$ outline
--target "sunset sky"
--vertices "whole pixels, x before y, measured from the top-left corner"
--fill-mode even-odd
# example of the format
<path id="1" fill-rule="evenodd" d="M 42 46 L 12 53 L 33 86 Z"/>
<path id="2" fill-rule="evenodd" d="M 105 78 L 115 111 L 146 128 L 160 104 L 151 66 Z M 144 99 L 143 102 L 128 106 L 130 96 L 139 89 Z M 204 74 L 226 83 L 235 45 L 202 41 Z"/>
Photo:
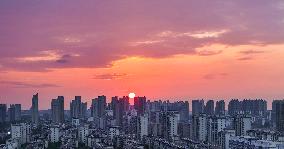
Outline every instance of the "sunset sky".
<path id="1" fill-rule="evenodd" d="M 228 100 L 232 98 L 262 98 L 270 101 L 284 98 L 284 0 L 279 0 L 81 0 L 0 0 L 0 103 L 21 103 L 24 110 L 30 108 L 32 95 L 39 92 L 39 109 L 50 109 L 50 100 L 60 95 L 64 95 L 66 109 L 75 95 L 81 95 L 84 101 L 88 101 L 89 106 L 92 98 L 104 94 L 110 99 L 114 95 L 122 96 L 134 92 L 139 96 L 145 96 L 149 99 L 173 100 L 212 99 L 223 99 Z"/>

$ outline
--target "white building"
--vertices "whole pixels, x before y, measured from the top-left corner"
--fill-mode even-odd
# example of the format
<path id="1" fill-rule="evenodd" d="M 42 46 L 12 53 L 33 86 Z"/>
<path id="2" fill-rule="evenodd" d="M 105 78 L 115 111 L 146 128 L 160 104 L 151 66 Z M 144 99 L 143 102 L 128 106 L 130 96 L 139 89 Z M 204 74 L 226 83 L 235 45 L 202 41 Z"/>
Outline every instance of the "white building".
<path id="1" fill-rule="evenodd" d="M 50 140 L 52 143 L 59 142 L 60 134 L 60 130 L 59 126 L 52 126 L 50 129 L 51 133 L 50 136 Z"/>
<path id="2" fill-rule="evenodd" d="M 207 141 L 207 116 L 205 114 L 201 114 L 199 115 L 195 115 L 193 116 L 192 129 L 192 137 L 195 139 L 193 140 L 203 141 Z"/>
<path id="3" fill-rule="evenodd" d="M 235 137 L 235 130 L 224 130 L 218 133 L 218 145 L 220 149 L 229 149 L 229 141 L 231 137 Z"/>
<path id="4" fill-rule="evenodd" d="M 111 139 L 112 141 L 114 137 L 119 135 L 120 134 L 119 131 L 119 127 L 113 126 L 114 127 L 110 127 L 109 130 L 109 135 Z"/>
<path id="5" fill-rule="evenodd" d="M 236 132 L 236 136 L 243 136 L 247 135 L 247 131 L 251 129 L 251 118 L 246 116 L 242 116 L 242 115 L 240 116 L 236 116 L 234 119 L 234 128 Z"/>
<path id="6" fill-rule="evenodd" d="M 168 114 L 169 129 L 169 135 L 173 140 L 178 134 L 178 127 L 179 115 L 175 114 L 170 114 L 169 116 Z"/>
<path id="7" fill-rule="evenodd" d="M 148 115 L 143 115 L 139 117 L 138 130 L 138 134 L 142 140 L 143 136 L 148 136 L 149 119 Z"/>
<path id="8" fill-rule="evenodd" d="M 87 143 L 87 137 L 89 134 L 89 125 L 83 125 L 85 126 L 80 126 L 78 130 L 79 132 L 78 133 L 79 137 L 79 141 L 83 143 Z"/>
<path id="9" fill-rule="evenodd" d="M 6 142 L 5 146 L 1 147 L 4 149 L 16 149 L 20 148 L 20 139 L 18 138 L 14 138 L 16 139 L 8 139 Z"/>
<path id="10" fill-rule="evenodd" d="M 284 147 L 284 146 L 283 142 L 277 142 L 265 140 L 260 140 L 256 138 L 248 136 L 238 136 L 234 137 L 230 137 L 229 144 L 229 148 L 232 149 L 246 148 L 267 149 L 283 149 Z"/>
<path id="11" fill-rule="evenodd" d="M 72 125 L 77 127 L 78 126 L 80 125 L 80 119 L 78 118 L 72 118 Z"/>
<path id="12" fill-rule="evenodd" d="M 17 139 L 17 137 L 20 141 L 20 145 L 21 144 L 29 143 L 30 142 L 31 132 L 31 126 L 29 124 L 23 123 L 19 123 L 21 124 L 13 124 L 11 125 L 11 129 L 12 139 Z"/>
<path id="13" fill-rule="evenodd" d="M 213 117 L 209 117 L 207 122 L 207 126 L 208 142 L 210 142 L 212 144 L 217 144 L 218 142 L 218 133 L 222 131 L 226 128 L 226 118 L 224 117 L 211 116 Z"/>

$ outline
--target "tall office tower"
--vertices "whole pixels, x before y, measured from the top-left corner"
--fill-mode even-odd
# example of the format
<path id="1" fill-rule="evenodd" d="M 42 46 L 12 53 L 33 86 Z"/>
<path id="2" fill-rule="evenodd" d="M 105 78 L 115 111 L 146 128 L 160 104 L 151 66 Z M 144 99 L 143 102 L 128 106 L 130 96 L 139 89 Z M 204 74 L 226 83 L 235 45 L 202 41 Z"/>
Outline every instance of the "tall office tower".
<path id="1" fill-rule="evenodd" d="M 192 115 L 197 115 L 203 113 L 204 113 L 204 100 L 192 100 Z"/>
<path id="2" fill-rule="evenodd" d="M 236 136 L 243 136 L 247 135 L 247 131 L 251 129 L 251 117 L 250 117 L 243 115 L 238 115 L 234 116 L 234 118 L 233 123 L 236 134 Z"/>
<path id="3" fill-rule="evenodd" d="M 9 122 L 14 122 L 15 120 L 15 111 L 16 111 L 14 103 L 13 105 L 12 103 L 8 109 L 8 118 Z"/>
<path id="4" fill-rule="evenodd" d="M 241 102 L 237 99 L 233 99 L 229 102 L 228 107 L 228 114 L 232 116 L 235 115 L 242 113 L 241 112 Z"/>
<path id="5" fill-rule="evenodd" d="M 7 105 L 5 104 L 0 104 L 0 123 L 4 123 L 6 121 L 7 109 Z"/>
<path id="6" fill-rule="evenodd" d="M 82 103 L 81 100 L 81 96 L 75 96 L 75 99 L 70 102 L 70 117 L 72 118 L 76 118 L 76 119 L 80 118 L 84 118 L 86 116 L 87 104 L 88 103 Z"/>
<path id="7" fill-rule="evenodd" d="M 144 136 L 148 136 L 149 132 L 149 117 L 146 113 L 145 115 L 142 115 L 138 117 L 137 130 L 138 128 L 137 133 L 138 133 L 137 136 L 139 136 L 141 140 Z"/>
<path id="8" fill-rule="evenodd" d="M 212 116 L 208 118 L 207 122 L 207 126 L 208 142 L 215 145 L 219 144 L 218 143 L 218 133 L 222 131 L 226 128 L 226 118 L 224 117 L 216 116 Z"/>
<path id="9" fill-rule="evenodd" d="M 216 102 L 215 113 L 217 115 L 225 115 L 225 101 L 223 100 L 218 101 Z"/>
<path id="10" fill-rule="evenodd" d="M 214 115 L 214 101 L 212 100 L 208 100 L 210 101 L 207 101 L 205 108 L 205 113 L 208 115 Z"/>
<path id="11" fill-rule="evenodd" d="M 20 139 L 20 144 L 22 144 L 29 143 L 31 140 L 31 126 L 29 124 L 23 123 L 19 123 L 21 124 L 12 124 L 11 127 L 11 133 L 12 139 Z"/>
<path id="12" fill-rule="evenodd" d="M 284 133 L 284 100 L 277 100 L 273 101 L 273 103 L 274 105 L 272 110 L 275 111 L 275 116 L 276 126 L 276 130 L 282 133 Z"/>
<path id="13" fill-rule="evenodd" d="M 52 99 L 51 105 L 52 117 L 52 122 L 55 123 L 63 123 L 64 121 L 64 97 L 62 96 L 58 96 L 58 98 L 56 99 Z"/>
<path id="14" fill-rule="evenodd" d="M 134 97 L 134 107 L 137 112 L 138 115 L 141 115 L 145 113 L 146 107 L 146 97 L 145 96 L 143 97 Z"/>
<path id="15" fill-rule="evenodd" d="M 192 118 L 192 131 L 191 129 L 192 134 L 191 135 L 193 140 L 205 142 L 203 141 L 207 141 L 207 118 L 206 114 L 200 114 L 198 115 L 193 115 Z"/>
<path id="16" fill-rule="evenodd" d="M 92 113 L 92 117 L 99 118 L 103 117 L 104 116 L 105 116 L 106 103 L 106 96 L 102 95 L 104 96 L 98 96 L 98 98 L 93 99 L 92 102 L 91 111 L 92 111 L 91 115 Z"/>
<path id="17" fill-rule="evenodd" d="M 32 119 L 32 123 L 36 125 L 38 125 L 39 121 L 39 114 L 38 110 L 39 112 L 38 105 L 38 93 L 34 95 L 33 94 L 32 101 L 32 106 L 30 110 L 31 110 Z"/>

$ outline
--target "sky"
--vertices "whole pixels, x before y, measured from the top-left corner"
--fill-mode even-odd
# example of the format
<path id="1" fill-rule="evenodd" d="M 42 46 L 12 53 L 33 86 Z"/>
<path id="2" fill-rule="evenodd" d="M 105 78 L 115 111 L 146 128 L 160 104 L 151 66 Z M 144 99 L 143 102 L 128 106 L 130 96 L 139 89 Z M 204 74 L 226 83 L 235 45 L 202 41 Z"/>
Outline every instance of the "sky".
<path id="1" fill-rule="evenodd" d="M 270 103 L 274 99 L 282 99 L 284 95 L 284 0 L 162 0 L 86 0 L 82 1 L 74 0 L 0 0 L 0 103 L 21 103 L 24 110 L 30 108 L 32 95 L 39 92 L 39 109 L 50 109 L 50 100 L 60 95 L 65 96 L 65 107 L 68 108 L 69 102 L 77 95 L 81 95 L 83 100 L 90 104 L 92 99 L 100 95 L 106 95 L 109 101 L 111 97 L 116 95 L 121 96 L 134 92 L 138 96 L 145 96 L 152 101 L 157 99 L 174 101 L 178 100 L 207 99 L 224 99 L 228 101 L 233 98 L 261 98 L 265 99 Z"/>

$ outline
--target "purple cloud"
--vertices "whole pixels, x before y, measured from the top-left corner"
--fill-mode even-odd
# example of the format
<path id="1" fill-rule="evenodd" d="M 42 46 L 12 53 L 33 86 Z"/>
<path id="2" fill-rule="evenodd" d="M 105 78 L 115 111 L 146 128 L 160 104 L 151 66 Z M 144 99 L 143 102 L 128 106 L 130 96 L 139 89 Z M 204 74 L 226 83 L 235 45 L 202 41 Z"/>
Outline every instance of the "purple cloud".
<path id="1" fill-rule="evenodd" d="M 1 84 L 4 84 L 15 87 L 16 88 L 46 88 L 53 87 L 51 88 L 56 87 L 61 87 L 55 84 L 44 83 L 40 84 L 27 83 L 18 81 L 0 81 Z"/>
<path id="2" fill-rule="evenodd" d="M 105 74 L 96 74 L 93 79 L 108 80 L 114 80 L 121 79 L 128 76 L 127 74 L 121 73 L 107 73 Z"/>
<path id="3" fill-rule="evenodd" d="M 233 0 L 222 1 L 202 0 L 189 0 L 171 1 L 173 0 L 137 1 L 128 0 L 122 1 L 98 1 L 98 0 L 79 2 L 75 0 L 64 1 L 60 0 L 39 1 L 29 0 L 23 2 L 19 0 L 2 0 L 0 3 L 0 58 L 1 70 L 46 71 L 55 68 L 78 68 L 109 67 L 113 61 L 121 59 L 130 56 L 137 56 L 159 58 L 167 57 L 179 54 L 184 54 L 213 55 L 219 53 L 200 52 L 195 49 L 215 43 L 230 45 L 258 44 L 263 45 L 284 43 L 284 26 L 283 22 L 284 14 L 284 10 L 281 6 L 282 0 L 253 0 L 249 1 L 245 0 L 241 0 L 237 1 Z M 43 51 L 54 51 L 53 55 L 49 55 Z"/>

